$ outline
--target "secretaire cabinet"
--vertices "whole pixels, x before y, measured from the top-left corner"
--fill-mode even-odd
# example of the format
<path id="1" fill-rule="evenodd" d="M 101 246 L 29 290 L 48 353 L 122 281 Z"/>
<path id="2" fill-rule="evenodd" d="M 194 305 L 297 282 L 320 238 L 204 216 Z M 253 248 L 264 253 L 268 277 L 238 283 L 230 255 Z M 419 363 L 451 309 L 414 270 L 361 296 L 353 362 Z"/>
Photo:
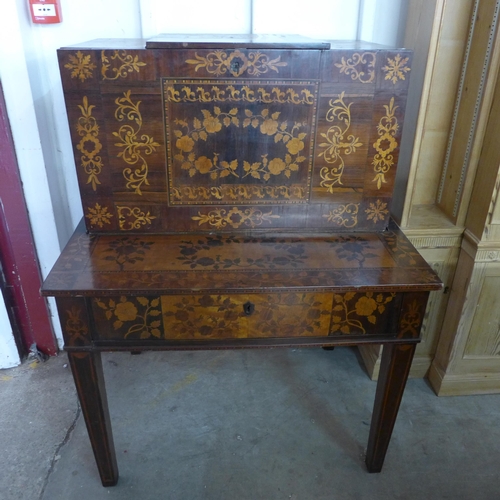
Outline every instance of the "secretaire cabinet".
<path id="1" fill-rule="evenodd" d="M 384 345 L 366 460 L 369 472 L 380 472 L 423 323 L 429 292 L 442 288 L 440 280 L 390 217 L 412 60 L 411 51 L 358 43 L 335 44 L 296 37 L 225 36 L 219 37 L 171 35 L 145 40 L 101 40 L 62 49 L 58 53 L 84 217 L 44 284 L 42 293 L 56 297 L 65 343 L 103 485 L 115 484 L 118 477 L 99 353 L 106 350 L 183 349 L 355 345 Z"/>

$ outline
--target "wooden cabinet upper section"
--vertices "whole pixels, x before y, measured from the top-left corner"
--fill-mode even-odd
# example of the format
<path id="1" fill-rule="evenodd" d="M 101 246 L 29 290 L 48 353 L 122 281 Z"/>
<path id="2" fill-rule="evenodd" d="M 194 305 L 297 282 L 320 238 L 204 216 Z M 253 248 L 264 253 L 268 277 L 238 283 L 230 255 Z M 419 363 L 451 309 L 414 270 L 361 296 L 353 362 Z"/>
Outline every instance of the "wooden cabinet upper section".
<path id="1" fill-rule="evenodd" d="M 90 232 L 148 233 L 270 231 L 381 231 L 387 227 L 398 157 L 412 54 L 404 49 L 389 49 L 359 42 L 338 44 L 294 37 L 231 36 L 214 38 L 173 35 L 150 40 L 99 40 L 58 50 L 58 56 L 86 225 Z"/>

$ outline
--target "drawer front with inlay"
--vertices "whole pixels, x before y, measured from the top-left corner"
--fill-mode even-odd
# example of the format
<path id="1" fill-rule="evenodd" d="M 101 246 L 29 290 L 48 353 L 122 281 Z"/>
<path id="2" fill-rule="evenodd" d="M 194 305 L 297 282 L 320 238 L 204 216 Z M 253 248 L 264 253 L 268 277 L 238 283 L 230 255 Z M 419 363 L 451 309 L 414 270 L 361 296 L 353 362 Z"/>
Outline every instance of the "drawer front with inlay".
<path id="1" fill-rule="evenodd" d="M 89 299 L 97 333 L 95 340 L 193 340 L 263 338 L 317 337 L 380 334 L 395 335 L 397 324 L 396 312 L 400 297 L 393 293 L 320 293 L 285 292 L 281 293 L 165 295 L 161 296 L 125 296 L 94 298 Z"/>

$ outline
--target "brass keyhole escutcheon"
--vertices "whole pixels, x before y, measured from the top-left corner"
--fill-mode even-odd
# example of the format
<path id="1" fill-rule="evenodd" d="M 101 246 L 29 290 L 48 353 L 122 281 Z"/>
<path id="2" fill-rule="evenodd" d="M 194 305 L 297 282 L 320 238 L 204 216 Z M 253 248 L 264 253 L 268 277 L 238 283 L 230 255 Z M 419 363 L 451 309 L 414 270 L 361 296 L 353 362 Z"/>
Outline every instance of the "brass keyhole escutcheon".
<path id="1" fill-rule="evenodd" d="M 244 305 L 243 303 L 243 308 L 244 314 L 248 316 L 252 314 L 253 313 L 255 309 L 255 305 L 249 301 L 247 301 Z"/>

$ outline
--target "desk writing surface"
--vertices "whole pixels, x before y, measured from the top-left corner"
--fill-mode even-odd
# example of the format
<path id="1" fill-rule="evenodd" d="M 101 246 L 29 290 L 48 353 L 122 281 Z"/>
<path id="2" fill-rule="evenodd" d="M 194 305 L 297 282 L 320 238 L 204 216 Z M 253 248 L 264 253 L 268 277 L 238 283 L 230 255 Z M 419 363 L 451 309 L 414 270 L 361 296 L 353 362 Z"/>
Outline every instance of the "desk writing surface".
<path id="1" fill-rule="evenodd" d="M 387 232 L 375 233 L 331 234 L 312 234 L 264 233 L 251 235 L 187 234 L 165 235 L 124 235 L 120 234 L 88 235 L 81 224 L 63 252 L 44 284 L 43 291 L 45 295 L 64 295 L 69 294 L 92 295 L 120 292 L 131 293 L 154 291 L 165 293 L 192 293 L 198 291 L 216 293 L 222 290 L 229 292 L 273 291 L 287 289 L 352 291 L 361 288 L 377 290 L 410 291 L 439 289 L 441 285 L 438 278 L 404 236 L 394 223 Z"/>

